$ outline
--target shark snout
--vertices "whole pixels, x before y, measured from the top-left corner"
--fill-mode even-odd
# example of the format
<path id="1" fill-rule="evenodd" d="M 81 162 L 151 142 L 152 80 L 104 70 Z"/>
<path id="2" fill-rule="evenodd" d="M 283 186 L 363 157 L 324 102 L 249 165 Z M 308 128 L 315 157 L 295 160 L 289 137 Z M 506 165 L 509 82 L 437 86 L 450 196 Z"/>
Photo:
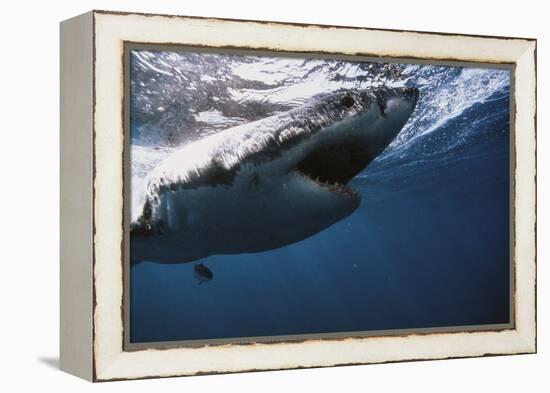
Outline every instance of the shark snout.
<path id="1" fill-rule="evenodd" d="M 382 88 L 374 91 L 374 95 L 381 114 L 385 118 L 396 106 L 400 106 L 404 104 L 409 107 L 411 112 L 414 110 L 419 94 L 418 89 L 411 87 L 405 87 L 401 88 Z"/>
<path id="2" fill-rule="evenodd" d="M 419 94 L 419 92 L 417 88 L 412 87 L 408 87 L 406 88 L 402 88 L 401 91 L 401 95 L 406 101 L 410 102 L 413 108 L 415 107 L 418 100 Z"/>
<path id="3" fill-rule="evenodd" d="M 414 110 L 419 97 L 419 92 L 417 88 L 411 87 L 399 87 L 397 88 L 382 88 L 374 90 L 373 93 L 376 101 L 374 106 L 378 116 L 377 121 L 373 122 L 369 121 L 368 112 L 362 123 L 362 139 L 364 148 L 372 159 L 380 154 L 394 139 L 408 120 Z"/>

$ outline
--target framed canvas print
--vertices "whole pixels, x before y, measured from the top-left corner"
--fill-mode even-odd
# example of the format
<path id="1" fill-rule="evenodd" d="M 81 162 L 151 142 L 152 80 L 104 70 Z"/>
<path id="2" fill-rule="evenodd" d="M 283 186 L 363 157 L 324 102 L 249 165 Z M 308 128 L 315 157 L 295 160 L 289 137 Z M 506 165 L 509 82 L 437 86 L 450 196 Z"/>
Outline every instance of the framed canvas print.
<path id="1" fill-rule="evenodd" d="M 94 11 L 61 23 L 61 369 L 81 377 L 96 381 L 526 353 L 536 353 L 536 93 L 536 41 L 532 39 L 464 35 Z"/>

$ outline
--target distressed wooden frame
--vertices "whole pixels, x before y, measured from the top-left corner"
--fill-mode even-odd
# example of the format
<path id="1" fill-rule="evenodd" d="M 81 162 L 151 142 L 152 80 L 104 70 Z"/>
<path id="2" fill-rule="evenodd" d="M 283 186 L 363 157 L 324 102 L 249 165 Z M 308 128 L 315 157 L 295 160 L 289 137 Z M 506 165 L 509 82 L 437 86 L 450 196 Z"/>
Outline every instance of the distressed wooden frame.
<path id="1" fill-rule="evenodd" d="M 536 352 L 536 39 L 489 37 L 328 26 L 93 11 L 61 23 L 61 300 L 60 333 L 61 369 L 83 378 L 95 381 L 327 366 Z M 129 42 L 309 53 L 342 56 L 360 56 L 440 62 L 471 62 L 509 65 L 513 67 L 514 105 L 512 118 L 514 130 L 512 149 L 515 155 L 512 177 L 513 217 L 514 305 L 514 322 L 511 328 L 492 331 L 426 332 L 366 337 L 321 338 L 271 343 L 232 343 L 194 347 L 152 348 L 124 350 L 124 238 L 123 234 L 124 158 L 123 62 L 124 46 Z"/>

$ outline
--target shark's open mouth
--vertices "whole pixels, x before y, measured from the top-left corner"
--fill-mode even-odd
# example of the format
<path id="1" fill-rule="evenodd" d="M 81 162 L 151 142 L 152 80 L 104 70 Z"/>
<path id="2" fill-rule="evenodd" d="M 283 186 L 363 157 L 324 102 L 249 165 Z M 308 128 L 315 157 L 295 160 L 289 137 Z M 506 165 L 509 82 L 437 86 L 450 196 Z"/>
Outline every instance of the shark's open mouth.
<path id="1" fill-rule="evenodd" d="M 357 196 L 357 193 L 346 184 L 362 170 L 371 160 L 366 150 L 357 141 L 351 140 L 340 144 L 322 145 L 304 158 L 295 168 L 299 173 L 314 181 L 324 188 L 330 191 L 352 196 Z"/>

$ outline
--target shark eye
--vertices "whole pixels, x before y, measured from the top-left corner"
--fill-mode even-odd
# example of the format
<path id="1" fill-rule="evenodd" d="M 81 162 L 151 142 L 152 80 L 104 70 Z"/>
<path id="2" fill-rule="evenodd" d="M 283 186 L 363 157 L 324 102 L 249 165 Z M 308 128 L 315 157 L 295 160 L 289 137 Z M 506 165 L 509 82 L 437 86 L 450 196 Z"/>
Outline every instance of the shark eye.
<path id="1" fill-rule="evenodd" d="M 355 103 L 355 101 L 353 97 L 349 95 L 347 95 L 343 97 L 340 104 L 347 108 L 351 108 Z"/>

